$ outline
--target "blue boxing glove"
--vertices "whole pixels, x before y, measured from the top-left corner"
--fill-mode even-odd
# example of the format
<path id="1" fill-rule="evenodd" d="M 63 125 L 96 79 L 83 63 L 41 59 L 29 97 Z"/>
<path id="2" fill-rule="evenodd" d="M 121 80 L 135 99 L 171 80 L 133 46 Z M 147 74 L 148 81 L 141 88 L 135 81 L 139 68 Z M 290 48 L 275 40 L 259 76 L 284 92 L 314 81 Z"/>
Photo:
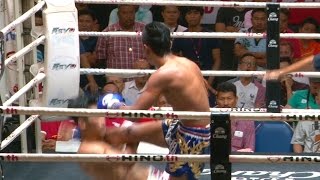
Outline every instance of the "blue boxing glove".
<path id="1" fill-rule="evenodd" d="M 314 56 L 313 60 L 313 64 L 314 68 L 316 71 L 320 71 L 320 54 L 318 54 Z"/>
<path id="2" fill-rule="evenodd" d="M 125 106 L 124 100 L 121 94 L 117 93 L 109 93 L 100 97 L 97 104 L 97 108 L 100 109 L 118 109 L 122 106 Z"/>

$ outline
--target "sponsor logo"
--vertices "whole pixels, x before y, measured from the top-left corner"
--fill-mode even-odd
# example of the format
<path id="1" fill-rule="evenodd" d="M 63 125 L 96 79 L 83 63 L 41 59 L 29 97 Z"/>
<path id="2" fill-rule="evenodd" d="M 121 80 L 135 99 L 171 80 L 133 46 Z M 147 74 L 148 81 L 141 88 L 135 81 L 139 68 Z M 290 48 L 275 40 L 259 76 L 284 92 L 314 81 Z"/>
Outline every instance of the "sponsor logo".
<path id="1" fill-rule="evenodd" d="M 17 114 L 17 112 L 18 114 L 17 109 L 12 108 L 8 108 L 4 109 L 0 108 L 0 114 L 5 114 L 3 113 L 8 114 Z"/>
<path id="2" fill-rule="evenodd" d="M 275 163 L 281 160 L 281 158 L 279 157 L 267 157 L 267 159 L 271 162 Z"/>
<path id="3" fill-rule="evenodd" d="M 63 70 L 74 69 L 78 66 L 75 64 L 71 64 L 73 63 L 69 64 L 57 63 L 54 63 L 52 67 L 52 70 Z"/>
<path id="4" fill-rule="evenodd" d="M 278 48 L 278 45 L 276 40 L 272 39 L 271 39 L 268 44 L 268 47 L 274 48 Z"/>
<path id="5" fill-rule="evenodd" d="M 219 164 L 215 166 L 214 169 L 213 173 L 215 174 L 219 173 L 223 173 L 223 174 L 227 173 L 227 171 L 223 165 Z"/>
<path id="6" fill-rule="evenodd" d="M 62 99 L 54 98 L 56 99 L 51 99 L 49 103 L 49 105 L 54 106 L 58 106 L 56 105 L 60 106 L 65 104 L 69 104 L 68 103 L 70 99 Z"/>
<path id="7" fill-rule="evenodd" d="M 167 161 L 174 162 L 178 161 L 178 157 L 177 156 L 167 155 L 135 155 L 124 155 L 122 156 L 121 157 L 121 161 L 126 161 L 135 162 L 139 161 L 140 162 L 158 162 Z"/>
<path id="8" fill-rule="evenodd" d="M 278 21 L 278 17 L 276 13 L 274 12 L 272 12 L 269 14 L 268 21 L 276 21 L 277 22 Z"/>
<path id="9" fill-rule="evenodd" d="M 311 115 L 288 115 L 286 116 L 286 120 L 294 120 L 292 121 L 300 120 L 304 120 L 308 121 L 309 119 L 309 121 L 320 120 L 320 115 L 315 115 L 309 114 Z"/>
<path id="10" fill-rule="evenodd" d="M 213 138 L 218 139 L 227 139 L 226 129 L 225 131 L 225 129 L 221 127 L 217 127 L 214 131 L 214 134 L 212 136 Z"/>
<path id="11" fill-rule="evenodd" d="M 275 100 L 271 100 L 269 103 L 268 108 L 278 108 L 277 102 Z"/>
<path id="12" fill-rule="evenodd" d="M 73 33 L 75 32 L 75 28 L 64 28 L 54 27 L 51 32 L 51 34 L 56 34 L 54 35 L 58 34 L 62 34 Z"/>

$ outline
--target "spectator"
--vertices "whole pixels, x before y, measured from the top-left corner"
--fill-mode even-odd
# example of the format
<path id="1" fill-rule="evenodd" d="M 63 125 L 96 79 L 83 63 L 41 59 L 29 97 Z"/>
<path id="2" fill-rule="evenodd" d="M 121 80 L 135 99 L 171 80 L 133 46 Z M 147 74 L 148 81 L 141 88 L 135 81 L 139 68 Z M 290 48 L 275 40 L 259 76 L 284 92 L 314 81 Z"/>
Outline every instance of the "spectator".
<path id="1" fill-rule="evenodd" d="M 300 90 L 309 89 L 309 86 L 306 84 L 295 81 L 290 74 L 288 74 L 280 78 L 281 86 L 281 105 L 284 106 L 288 103 L 287 100 L 290 99 L 295 91 Z M 291 59 L 288 57 L 281 57 L 280 60 L 280 68 L 283 68 L 289 66 L 291 63 Z"/>
<path id="2" fill-rule="evenodd" d="M 136 6 L 135 5 L 136 9 L 135 16 L 135 21 L 138 22 L 145 24 L 151 23 L 153 20 L 153 16 L 150 10 L 148 9 L 151 7 L 139 6 L 140 7 Z M 118 8 L 116 8 L 112 10 L 109 17 L 109 26 L 118 22 L 119 20 L 117 13 L 118 15 Z"/>
<path id="3" fill-rule="evenodd" d="M 119 90 L 119 92 L 122 92 L 124 88 L 124 83 L 123 79 L 117 76 L 107 76 L 106 79 L 107 77 L 106 81 L 107 79 L 107 83 L 112 82 L 117 85 L 117 86 Z"/>
<path id="4" fill-rule="evenodd" d="M 288 59 L 289 64 L 292 64 L 294 61 L 294 50 L 292 45 L 290 41 L 280 41 L 280 67 L 281 65 L 281 58 Z M 293 80 L 297 82 L 302 83 L 309 85 L 309 78 L 307 77 L 292 77 Z M 283 63 L 284 66 L 282 67 L 286 67 L 286 65 L 287 64 Z"/>
<path id="5" fill-rule="evenodd" d="M 177 38 L 173 40 L 172 50 L 174 53 L 185 57 L 193 61 L 198 64 L 199 68 L 202 70 L 219 70 L 221 62 L 220 56 L 219 41 L 215 39 L 201 38 Z M 186 7 L 186 13 L 185 18 L 188 24 L 187 32 L 210 32 L 209 30 L 201 26 L 200 22 L 204 12 L 202 7 Z M 209 77 L 208 81 L 209 85 L 213 84 L 214 77 Z"/>
<path id="6" fill-rule="evenodd" d="M 234 120 L 232 121 L 231 122 L 231 144 L 232 150 L 230 151 L 237 152 L 254 152 L 255 148 L 255 129 L 254 122 L 245 120 L 246 121 Z M 220 108 L 235 108 L 237 104 L 238 97 L 237 96 L 237 89 L 234 84 L 228 82 L 224 82 L 224 83 L 219 84 L 217 88 L 217 107 Z"/>
<path id="7" fill-rule="evenodd" d="M 266 64 L 266 39 L 264 38 L 237 38 L 235 41 L 235 48 L 234 52 L 236 56 L 236 57 L 240 58 L 243 54 L 248 53 L 252 53 L 255 57 L 257 61 L 258 69 L 259 70 L 261 70 L 265 68 Z M 266 33 L 266 25 L 267 17 L 265 9 L 254 9 L 252 12 L 252 27 L 248 29 L 241 29 L 240 32 L 247 33 Z"/>
<path id="8" fill-rule="evenodd" d="M 294 33 L 288 26 L 289 11 L 290 10 L 281 8 L 280 11 L 280 33 Z M 298 39 L 282 39 L 284 38 L 280 39 L 280 43 L 282 42 L 286 42 L 290 43 L 291 46 L 293 50 L 292 58 L 293 62 L 297 61 L 301 56 L 300 46 L 299 41 Z"/>
<path id="9" fill-rule="evenodd" d="M 68 141 L 73 138 L 73 134 L 76 127 L 75 123 L 71 120 L 64 120 L 62 121 L 55 121 L 47 122 L 45 121 L 41 122 L 41 131 L 43 135 L 42 140 L 42 148 L 43 152 L 53 152 L 55 151 L 56 141 Z"/>
<path id="10" fill-rule="evenodd" d="M 118 93 L 120 92 L 118 87 L 115 83 L 111 82 L 107 82 L 103 88 L 103 94 L 112 93 Z"/>
<path id="11" fill-rule="evenodd" d="M 217 18 L 215 26 L 215 30 L 218 32 L 237 32 L 241 29 L 244 28 L 244 16 L 248 9 L 242 8 L 238 7 L 240 8 L 220 8 L 218 11 Z M 220 46 L 221 52 L 221 70 L 237 70 L 238 64 L 238 63 L 234 56 L 234 53 L 230 53 L 230 52 L 234 52 L 234 40 L 236 39 L 230 38 L 224 38 L 226 39 L 222 39 L 221 48 Z M 218 81 L 219 82 L 217 83 L 226 81 L 230 79 L 230 77 L 217 77 Z"/>
<path id="12" fill-rule="evenodd" d="M 245 15 L 244 25 L 245 26 L 243 27 L 248 29 L 252 27 L 252 9 L 248 11 L 247 11 Z M 272 0 L 253 0 L 253 2 L 269 2 Z"/>
<path id="13" fill-rule="evenodd" d="M 296 91 L 291 97 L 289 100 L 287 106 L 286 104 L 286 108 L 301 109 L 318 109 L 319 107 L 319 106 L 315 101 L 315 96 L 316 96 L 318 91 L 320 88 L 320 78 L 309 78 L 310 80 L 310 85 L 309 89 Z"/>
<path id="14" fill-rule="evenodd" d="M 186 30 L 187 28 L 178 24 L 179 19 L 180 15 L 180 10 L 178 6 L 162 6 L 161 12 L 161 16 L 162 14 L 164 24 L 169 28 L 171 32 L 182 32 Z"/>
<path id="15" fill-rule="evenodd" d="M 99 37 L 96 48 L 96 53 L 97 59 L 101 62 L 105 62 L 107 68 L 129 69 L 133 69 L 133 64 L 135 60 L 143 58 L 143 45 L 142 40 L 140 36 L 133 37 Z M 131 5 L 119 5 L 118 10 L 119 22 L 107 27 L 103 32 L 116 31 L 121 31 L 142 32 L 144 27 L 143 23 L 135 22 L 135 6 Z"/>
<path id="16" fill-rule="evenodd" d="M 89 74 L 85 76 L 87 77 L 85 79 L 84 76 L 80 76 L 80 86 L 82 90 L 86 93 L 90 93 L 92 94 L 97 93 L 99 89 L 99 85 L 98 85 L 96 80 L 94 76 Z M 91 68 L 90 61 L 88 55 L 89 54 L 85 52 L 85 49 L 81 41 L 79 42 L 80 54 L 80 66 L 83 68 Z"/>
<path id="17" fill-rule="evenodd" d="M 84 60 L 82 56 L 82 66 L 88 68 L 101 68 L 99 64 L 97 63 L 95 53 L 95 49 L 97 41 L 97 37 L 79 36 L 81 45 L 82 44 L 83 48 L 82 52 L 84 55 L 86 60 Z M 93 12 L 87 9 L 83 9 L 78 11 L 78 17 L 79 31 L 94 31 L 98 28 L 95 26 L 99 25 L 95 15 Z M 105 83 L 105 79 L 103 75 L 96 75 L 91 77 L 95 78 L 94 79 L 96 83 L 99 88 L 102 88 Z M 80 75 L 80 87 L 86 91 L 86 87 L 89 83 L 89 81 L 88 76 L 84 75 Z M 87 62 L 83 62 L 84 61 L 89 61 Z"/>
<path id="18" fill-rule="evenodd" d="M 126 104 L 130 106 L 130 105 L 134 104 L 134 103 L 145 89 L 145 86 L 149 77 L 149 75 L 145 75 L 147 76 L 137 77 L 135 77 L 134 80 L 126 82 L 124 88 L 122 92 L 123 97 L 125 100 Z M 145 59 L 140 59 L 137 61 L 135 61 L 134 65 L 134 69 L 150 69 L 151 66 L 150 65 Z"/>
<path id="19" fill-rule="evenodd" d="M 316 40 L 312 39 L 300 39 L 300 45 L 302 57 L 306 57 L 312 55 L 314 55 L 320 53 L 320 45 Z M 310 17 L 304 20 L 299 29 L 299 33 L 317 33 L 318 28 L 318 24 L 316 20 Z"/>
<path id="20" fill-rule="evenodd" d="M 253 77 L 252 76 L 246 77 L 242 76 L 234 79 L 229 80 L 229 82 L 233 82 L 237 89 L 237 97 L 238 95 L 237 107 L 242 108 L 260 108 L 265 106 L 265 96 L 266 90 L 260 82 Z M 240 57 L 239 66 L 239 70 L 244 71 L 256 71 L 257 67 L 256 63 L 256 59 L 253 54 L 247 53 Z"/>

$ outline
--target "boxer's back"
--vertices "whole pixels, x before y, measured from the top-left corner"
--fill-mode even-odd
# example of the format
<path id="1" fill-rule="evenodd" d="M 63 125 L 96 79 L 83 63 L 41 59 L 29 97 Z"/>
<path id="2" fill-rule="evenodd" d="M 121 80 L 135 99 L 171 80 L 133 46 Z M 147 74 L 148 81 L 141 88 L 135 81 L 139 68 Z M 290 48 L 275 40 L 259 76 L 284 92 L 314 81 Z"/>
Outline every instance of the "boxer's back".
<path id="1" fill-rule="evenodd" d="M 202 75 L 200 70 L 196 64 L 191 61 L 184 58 L 179 57 L 175 56 L 170 56 L 170 59 L 159 69 L 157 73 L 159 73 L 167 78 L 166 83 L 163 83 L 165 87 L 163 93 L 169 103 L 173 108 L 174 111 L 194 111 L 205 112 L 209 111 L 209 104 L 207 91 L 204 79 Z M 186 125 L 194 126 L 200 125 L 200 126 L 209 124 L 209 120 L 197 121 L 190 121 L 188 120 L 183 122 Z"/>

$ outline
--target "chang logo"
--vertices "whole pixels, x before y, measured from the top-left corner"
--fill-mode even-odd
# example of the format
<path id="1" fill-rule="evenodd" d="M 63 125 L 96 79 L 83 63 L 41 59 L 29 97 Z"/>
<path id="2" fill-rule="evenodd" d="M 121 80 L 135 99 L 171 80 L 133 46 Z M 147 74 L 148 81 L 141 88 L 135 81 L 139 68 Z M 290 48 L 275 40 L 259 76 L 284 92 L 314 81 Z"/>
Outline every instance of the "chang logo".
<path id="1" fill-rule="evenodd" d="M 268 44 L 268 47 L 274 48 L 278 48 L 278 45 L 276 40 L 272 39 L 271 39 Z"/>
<path id="2" fill-rule="evenodd" d="M 218 127 L 214 130 L 214 134 L 212 136 L 213 138 L 220 139 L 227 139 L 227 137 L 225 129 L 221 127 Z"/>
<path id="3" fill-rule="evenodd" d="M 225 173 L 223 174 L 227 173 L 227 172 L 224 166 L 220 164 L 219 164 L 215 166 L 213 174 L 214 172 L 215 174 L 218 173 Z"/>
<path id="4" fill-rule="evenodd" d="M 268 107 L 271 108 L 278 108 L 277 102 L 275 100 L 271 100 L 269 103 Z"/>
<path id="5" fill-rule="evenodd" d="M 278 21 L 278 17 L 276 13 L 274 12 L 272 12 L 269 14 L 268 21 Z"/>

